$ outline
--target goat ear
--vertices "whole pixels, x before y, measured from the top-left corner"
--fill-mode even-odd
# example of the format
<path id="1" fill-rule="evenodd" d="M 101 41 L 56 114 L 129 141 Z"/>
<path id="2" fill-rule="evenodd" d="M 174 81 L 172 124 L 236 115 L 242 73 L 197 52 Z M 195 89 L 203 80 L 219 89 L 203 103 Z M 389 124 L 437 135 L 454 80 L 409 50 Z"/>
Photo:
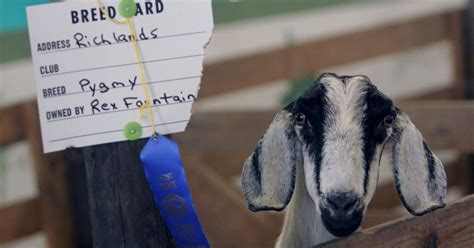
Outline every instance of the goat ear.
<path id="1" fill-rule="evenodd" d="M 264 135 L 259 142 L 256 149 L 246 161 L 242 172 L 241 183 L 243 194 L 250 210 L 254 211 L 267 210 L 272 210 L 281 211 L 286 207 L 290 200 L 294 189 L 296 172 L 296 165 L 301 159 L 301 153 L 300 144 L 294 130 L 294 121 L 291 113 L 285 110 L 281 110 L 277 115 Z"/>
<path id="2" fill-rule="evenodd" d="M 445 206 L 444 199 L 445 199 L 447 182 L 445 172 L 441 162 L 431 151 L 419 131 L 414 125 L 406 114 L 397 109 L 397 115 L 393 127 L 393 132 L 386 144 L 384 155 L 390 164 L 391 164 L 397 191 L 404 205 L 411 214 L 419 216 Z"/>

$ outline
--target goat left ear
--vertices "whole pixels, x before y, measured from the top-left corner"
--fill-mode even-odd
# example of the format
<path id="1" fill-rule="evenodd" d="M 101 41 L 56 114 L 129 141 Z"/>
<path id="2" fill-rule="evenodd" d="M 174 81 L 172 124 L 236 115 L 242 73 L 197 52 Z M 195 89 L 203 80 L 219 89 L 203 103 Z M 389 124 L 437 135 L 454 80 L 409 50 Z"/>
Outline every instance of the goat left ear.
<path id="1" fill-rule="evenodd" d="M 302 159 L 300 146 L 296 136 L 292 114 L 286 110 L 282 110 L 277 115 L 264 135 L 259 142 L 255 150 L 245 163 L 242 173 L 241 182 L 242 191 L 250 210 L 254 211 L 267 210 L 273 210 L 280 211 L 284 209 L 289 202 L 291 198 L 295 184 L 296 168 L 296 164 Z"/>
<path id="2" fill-rule="evenodd" d="M 404 205 L 411 214 L 419 216 L 445 206 L 444 199 L 445 199 L 447 182 L 445 172 L 441 162 L 431 151 L 419 131 L 414 125 L 406 114 L 397 109 L 397 117 L 393 125 L 393 132 L 386 144 L 384 155 L 391 165 L 394 176 L 397 191 Z"/>

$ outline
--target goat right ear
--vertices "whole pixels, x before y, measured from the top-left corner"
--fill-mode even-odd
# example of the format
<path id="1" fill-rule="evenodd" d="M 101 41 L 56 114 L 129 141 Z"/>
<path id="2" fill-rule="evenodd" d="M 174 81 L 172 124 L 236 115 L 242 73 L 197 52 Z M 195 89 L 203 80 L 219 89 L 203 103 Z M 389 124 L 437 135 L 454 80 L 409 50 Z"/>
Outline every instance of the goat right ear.
<path id="1" fill-rule="evenodd" d="M 393 133 L 386 144 L 386 151 L 385 156 L 391 164 L 397 191 L 404 205 L 411 214 L 419 216 L 445 206 L 446 188 L 447 184 L 445 172 L 441 162 L 431 151 L 418 130 L 414 125 L 406 114 L 399 110 L 394 125 L 394 129 Z"/>
<path id="2" fill-rule="evenodd" d="M 241 181 L 242 192 L 251 211 L 270 210 L 281 211 L 286 207 L 291 198 L 295 184 L 296 169 L 296 165 L 302 158 L 300 144 L 294 130 L 294 121 L 291 113 L 285 110 L 281 110 L 277 115 L 264 135 L 259 142 L 256 149 L 250 157 L 245 162 L 242 174 Z"/>

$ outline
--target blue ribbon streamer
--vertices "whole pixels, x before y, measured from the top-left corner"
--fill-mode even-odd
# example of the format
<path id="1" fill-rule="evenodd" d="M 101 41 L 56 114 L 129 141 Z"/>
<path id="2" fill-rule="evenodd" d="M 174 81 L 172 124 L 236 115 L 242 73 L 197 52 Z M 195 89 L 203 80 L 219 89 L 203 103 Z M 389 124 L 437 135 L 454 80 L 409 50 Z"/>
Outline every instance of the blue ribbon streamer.
<path id="1" fill-rule="evenodd" d="M 198 219 L 187 182 L 179 151 L 178 145 L 173 141 L 164 136 L 158 134 L 158 140 L 151 137 L 141 152 L 140 157 L 145 170 L 146 177 L 150 186 L 156 203 L 166 223 L 168 228 L 175 239 L 179 247 L 208 248 L 210 246 Z"/>

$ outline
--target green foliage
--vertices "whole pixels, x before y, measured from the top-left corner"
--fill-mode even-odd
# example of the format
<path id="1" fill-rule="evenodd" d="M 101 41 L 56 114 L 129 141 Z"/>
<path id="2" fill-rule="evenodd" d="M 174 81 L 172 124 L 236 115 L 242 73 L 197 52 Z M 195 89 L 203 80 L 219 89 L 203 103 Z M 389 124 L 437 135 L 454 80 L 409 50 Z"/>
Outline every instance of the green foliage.
<path id="1" fill-rule="evenodd" d="M 8 62 L 19 59 L 26 58 L 30 57 L 31 55 L 27 31 L 17 31 L 15 32 L 11 32 L 1 35 L 0 36 L 0 64 Z"/>
<path id="2" fill-rule="evenodd" d="M 226 0 L 213 0 L 213 9 L 214 19 L 216 24 L 230 22 L 244 19 L 255 18 L 298 11 L 305 10 L 312 8 L 317 8 L 352 2 L 361 2 L 378 1 L 376 0 L 242 0 L 238 1 Z"/>
<path id="3" fill-rule="evenodd" d="M 282 97 L 281 102 L 282 106 L 285 106 L 297 98 L 308 88 L 314 83 L 314 80 L 319 76 L 315 75 L 310 75 L 298 79 L 292 80 L 290 88 L 288 92 Z"/>
<path id="4" fill-rule="evenodd" d="M 213 10 L 214 20 L 216 24 L 224 23 L 246 19 L 258 18 L 267 16 L 287 13 L 315 8 L 319 8 L 337 4 L 352 2 L 360 2 L 381 1 L 379 0 L 239 0 L 213 0 Z M 15 60 L 31 57 L 27 31 L 19 29 L 17 31 L 0 34 L 0 64 L 10 62 Z M 2 16 L 0 16 L 0 23 L 2 20 Z M 55 0 L 50 1 L 55 3 Z"/>

